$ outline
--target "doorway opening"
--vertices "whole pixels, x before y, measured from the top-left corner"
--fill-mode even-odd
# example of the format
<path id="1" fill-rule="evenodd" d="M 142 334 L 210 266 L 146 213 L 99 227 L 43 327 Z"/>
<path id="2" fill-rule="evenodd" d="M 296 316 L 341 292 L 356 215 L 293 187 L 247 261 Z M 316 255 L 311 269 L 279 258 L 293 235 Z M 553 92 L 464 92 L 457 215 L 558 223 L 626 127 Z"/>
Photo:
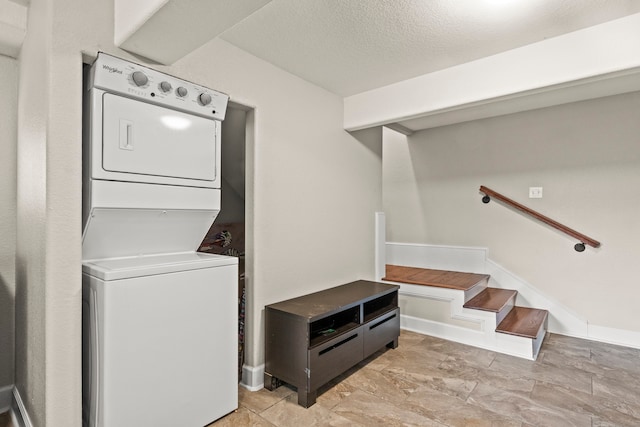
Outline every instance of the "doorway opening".
<path id="1" fill-rule="evenodd" d="M 249 240 L 252 235 L 250 231 L 252 216 L 246 203 L 248 194 L 253 188 L 247 185 L 248 181 L 247 156 L 249 142 L 253 141 L 253 109 L 237 103 L 229 102 L 225 119 L 222 123 L 221 140 L 221 172 L 222 177 L 221 186 L 221 210 L 203 240 L 198 251 L 238 257 L 238 375 L 241 380 L 246 350 L 246 329 L 245 314 L 247 310 L 247 296 L 246 275 L 251 266 L 252 255 L 248 253 L 253 246 Z"/>

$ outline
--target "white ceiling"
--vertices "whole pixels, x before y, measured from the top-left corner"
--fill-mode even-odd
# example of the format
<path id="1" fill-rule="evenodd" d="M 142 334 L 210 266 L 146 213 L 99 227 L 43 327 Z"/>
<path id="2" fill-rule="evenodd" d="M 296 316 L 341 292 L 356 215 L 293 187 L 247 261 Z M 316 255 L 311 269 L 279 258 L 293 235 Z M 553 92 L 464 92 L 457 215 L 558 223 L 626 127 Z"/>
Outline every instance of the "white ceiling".
<path id="1" fill-rule="evenodd" d="M 640 12 L 640 0 L 274 0 L 222 34 L 221 38 L 289 72 L 339 95 L 348 96 L 522 46 L 635 13 Z"/>

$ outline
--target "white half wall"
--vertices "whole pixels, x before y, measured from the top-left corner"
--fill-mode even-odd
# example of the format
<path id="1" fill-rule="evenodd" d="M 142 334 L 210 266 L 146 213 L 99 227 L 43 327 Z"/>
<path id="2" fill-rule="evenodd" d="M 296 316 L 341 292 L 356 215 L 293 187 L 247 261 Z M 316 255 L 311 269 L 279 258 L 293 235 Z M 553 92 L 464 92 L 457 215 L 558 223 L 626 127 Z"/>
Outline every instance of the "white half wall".
<path id="1" fill-rule="evenodd" d="M 391 123 L 398 123 L 412 130 L 416 130 L 588 99 L 640 90 L 640 13 L 629 16 L 463 64 L 344 98 L 344 128 L 354 130 Z"/>
<path id="2" fill-rule="evenodd" d="M 487 273 L 486 268 L 486 264 L 487 250 L 482 248 L 406 243 L 387 242 L 386 247 L 386 254 L 387 264 L 406 266 L 411 266 L 423 268 L 478 273 Z"/>

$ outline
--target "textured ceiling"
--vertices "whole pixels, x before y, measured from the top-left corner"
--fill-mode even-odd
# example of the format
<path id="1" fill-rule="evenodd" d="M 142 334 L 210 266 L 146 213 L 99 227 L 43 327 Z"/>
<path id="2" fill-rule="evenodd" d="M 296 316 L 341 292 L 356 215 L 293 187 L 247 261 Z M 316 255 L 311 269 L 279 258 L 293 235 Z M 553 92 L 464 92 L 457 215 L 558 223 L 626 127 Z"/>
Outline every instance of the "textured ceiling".
<path id="1" fill-rule="evenodd" d="M 501 52 L 638 12 L 640 8 L 640 0 L 274 0 L 223 34 L 221 38 L 289 72 L 339 95 L 347 96 Z"/>

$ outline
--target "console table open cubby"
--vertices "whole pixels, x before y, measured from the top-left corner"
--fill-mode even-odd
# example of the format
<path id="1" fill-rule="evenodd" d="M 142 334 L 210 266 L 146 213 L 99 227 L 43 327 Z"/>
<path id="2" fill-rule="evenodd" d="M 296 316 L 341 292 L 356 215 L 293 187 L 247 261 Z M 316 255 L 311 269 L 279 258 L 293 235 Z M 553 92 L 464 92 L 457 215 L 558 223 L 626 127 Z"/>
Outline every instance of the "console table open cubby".
<path id="1" fill-rule="evenodd" d="M 399 286 L 369 281 L 361 280 L 296 298 L 265 306 L 265 388 L 271 391 L 284 382 L 297 387 L 299 404 L 306 408 L 315 403 L 318 388 L 374 353 L 382 347 L 397 348 L 400 327 L 400 315 L 398 307 L 398 292 Z"/>

